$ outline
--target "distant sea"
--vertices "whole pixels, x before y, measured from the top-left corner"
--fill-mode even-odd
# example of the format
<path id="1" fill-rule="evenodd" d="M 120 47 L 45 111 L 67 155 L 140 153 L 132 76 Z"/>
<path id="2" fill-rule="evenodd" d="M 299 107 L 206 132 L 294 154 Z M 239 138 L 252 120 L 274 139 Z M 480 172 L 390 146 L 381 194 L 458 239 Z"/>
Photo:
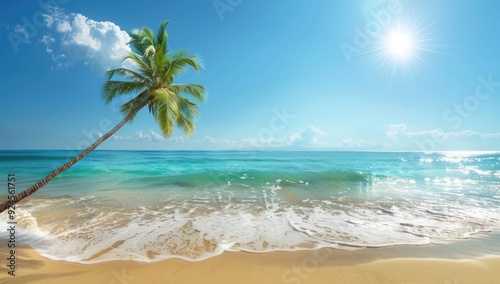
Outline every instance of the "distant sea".
<path id="1" fill-rule="evenodd" d="M 500 232 L 500 152 L 293 152 L 264 151 L 254 152 L 222 151 L 94 151 L 90 155 L 56 178 L 33 196 L 20 203 L 16 209 L 18 225 L 17 238 L 51 259 L 88 263 L 116 260 L 155 261 L 170 258 L 178 258 L 190 261 L 202 260 L 226 251 L 258 252 L 303 250 L 327 247 L 346 249 L 400 245 L 419 245 L 454 242 Z M 70 158 L 67 151 L 0 151 L 0 164 L 6 181 L 7 173 L 16 173 L 18 193 L 32 185 Z M 6 230 L 7 215 L 3 212 L 0 216 L 0 237 L 7 237 Z M 6 198 L 6 187 L 0 193 L 2 200 Z"/>

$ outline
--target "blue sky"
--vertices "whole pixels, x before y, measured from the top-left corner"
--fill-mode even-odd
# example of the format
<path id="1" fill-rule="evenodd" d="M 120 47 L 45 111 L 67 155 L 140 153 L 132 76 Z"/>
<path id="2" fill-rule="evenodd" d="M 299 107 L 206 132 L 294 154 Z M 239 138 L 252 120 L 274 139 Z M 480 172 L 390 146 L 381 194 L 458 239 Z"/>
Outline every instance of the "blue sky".
<path id="1" fill-rule="evenodd" d="M 207 67 L 201 73 L 187 72 L 177 82 L 201 83 L 207 87 L 210 98 L 201 105 L 196 135 L 186 139 L 179 130 L 167 139 L 160 136 L 160 130 L 147 110 L 142 110 L 132 124 L 127 124 L 113 137 L 103 143 L 99 149 L 225 149 L 430 151 L 435 150 L 500 150 L 500 39 L 498 35 L 500 2 L 496 1 L 397 1 L 393 0 L 349 1 L 260 1 L 251 0 L 181 1 L 144 1 L 137 5 L 130 1 L 95 1 L 41 0 L 3 3 L 0 13 L 2 60 L 0 149 L 82 149 L 121 120 L 122 115 L 116 111 L 119 103 L 106 105 L 100 96 L 106 69 L 121 66 L 121 58 L 128 49 L 126 32 L 146 25 L 154 30 L 162 20 L 170 19 L 167 29 L 171 50 L 186 49 L 201 55 Z"/>

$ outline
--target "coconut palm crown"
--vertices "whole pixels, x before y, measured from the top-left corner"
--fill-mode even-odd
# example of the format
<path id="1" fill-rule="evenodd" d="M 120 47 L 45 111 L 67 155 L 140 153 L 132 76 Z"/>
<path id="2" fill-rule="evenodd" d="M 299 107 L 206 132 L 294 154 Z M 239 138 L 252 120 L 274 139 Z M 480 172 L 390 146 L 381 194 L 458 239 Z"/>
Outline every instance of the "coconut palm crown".
<path id="1" fill-rule="evenodd" d="M 114 69 L 107 72 L 108 78 L 104 86 L 104 95 L 106 103 L 110 103 L 116 96 L 132 93 L 139 93 L 135 97 L 120 107 L 125 116 L 130 114 L 146 105 L 160 127 L 165 137 L 171 135 L 176 124 L 188 136 L 195 131 L 194 120 L 198 115 L 198 107 L 192 100 L 204 101 L 205 88 L 197 84 L 174 84 L 174 79 L 185 72 L 190 66 L 198 72 L 203 67 L 199 58 L 184 51 L 170 53 L 167 44 L 168 36 L 165 29 L 168 21 L 161 23 L 156 38 L 149 28 L 132 31 L 130 45 L 132 50 L 125 60 L 131 61 L 138 70 L 122 68 Z"/>

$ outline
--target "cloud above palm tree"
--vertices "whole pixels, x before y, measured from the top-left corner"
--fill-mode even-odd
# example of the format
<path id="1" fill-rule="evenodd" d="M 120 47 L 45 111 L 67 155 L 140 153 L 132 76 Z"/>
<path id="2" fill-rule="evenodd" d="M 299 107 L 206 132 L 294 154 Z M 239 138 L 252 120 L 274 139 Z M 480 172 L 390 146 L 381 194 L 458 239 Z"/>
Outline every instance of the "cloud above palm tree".
<path id="1" fill-rule="evenodd" d="M 55 7 L 49 9 L 50 13 L 44 14 L 47 31 L 39 40 L 45 47 L 46 52 L 51 56 L 55 63 L 55 68 L 66 68 L 78 62 L 86 64 L 96 71 L 101 72 L 121 65 L 123 57 L 131 51 L 127 44 L 130 40 L 129 34 L 113 22 L 105 21 L 96 21 L 78 13 L 65 13 L 63 9 Z"/>

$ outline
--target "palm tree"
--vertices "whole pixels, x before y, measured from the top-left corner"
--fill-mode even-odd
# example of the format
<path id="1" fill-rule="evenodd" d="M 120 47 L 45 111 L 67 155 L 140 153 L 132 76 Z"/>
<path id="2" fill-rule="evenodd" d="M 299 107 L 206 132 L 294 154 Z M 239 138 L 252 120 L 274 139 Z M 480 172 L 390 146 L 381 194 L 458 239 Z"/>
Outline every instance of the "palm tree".
<path id="1" fill-rule="evenodd" d="M 198 107 L 192 99 L 201 102 L 205 100 L 205 89 L 202 85 L 194 84 L 174 84 L 174 78 L 185 72 L 190 66 L 198 71 L 203 67 L 199 58 L 184 51 L 170 53 L 168 49 L 166 27 L 169 21 L 165 21 L 160 24 L 156 37 L 151 30 L 145 27 L 139 30 L 133 30 L 130 34 L 131 40 L 129 44 L 132 50 L 124 60 L 130 60 L 134 65 L 136 69 L 118 68 L 107 72 L 108 78 L 104 85 L 103 94 L 106 103 L 110 103 L 117 96 L 133 93 L 138 95 L 123 105 L 120 110 L 126 117 L 111 130 L 78 155 L 68 162 L 56 169 L 43 179 L 24 191 L 16 195 L 14 199 L 0 204 L 0 213 L 4 211 L 10 206 L 20 201 L 34 193 L 58 175 L 86 156 L 112 135 L 126 123 L 132 120 L 139 111 L 146 106 L 159 125 L 164 136 L 168 137 L 172 134 L 176 125 L 188 136 L 195 132 L 194 120 L 198 115 Z"/>

